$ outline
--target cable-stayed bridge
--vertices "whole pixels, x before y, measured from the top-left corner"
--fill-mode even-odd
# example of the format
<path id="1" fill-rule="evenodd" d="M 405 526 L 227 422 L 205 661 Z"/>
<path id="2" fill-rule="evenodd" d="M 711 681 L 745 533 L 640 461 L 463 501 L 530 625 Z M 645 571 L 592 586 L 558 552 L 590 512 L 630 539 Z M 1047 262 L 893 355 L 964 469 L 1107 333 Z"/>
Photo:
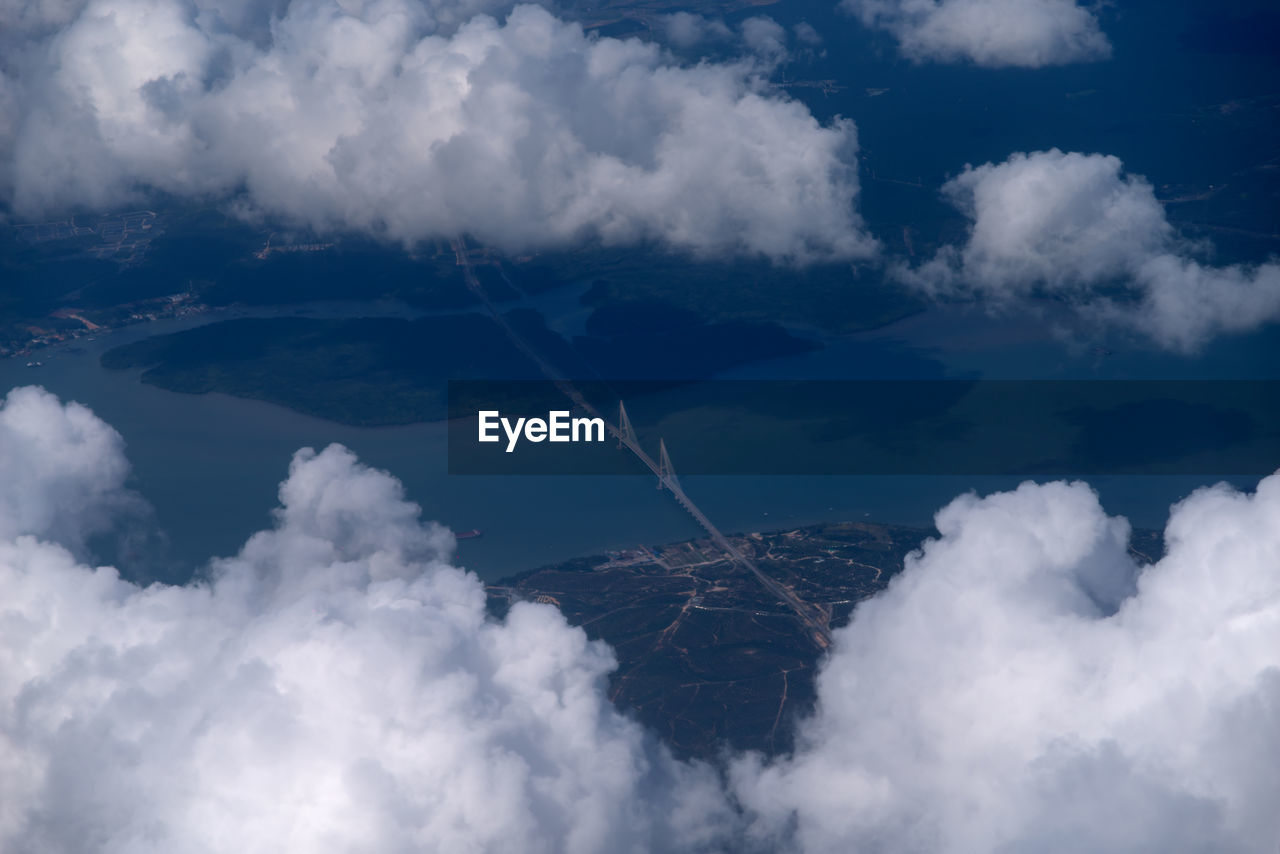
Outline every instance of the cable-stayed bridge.
<path id="1" fill-rule="evenodd" d="M 831 639 L 827 616 L 823 610 L 802 600 L 793 592 L 763 571 L 751 558 L 744 554 L 725 536 L 685 493 L 677 477 L 664 441 L 659 439 L 659 458 L 656 462 L 639 443 L 624 404 L 620 401 L 617 424 L 603 416 L 557 368 L 545 359 L 510 325 L 493 304 L 475 274 L 464 241 L 458 237 L 450 241 L 458 266 L 462 268 L 469 288 L 482 302 L 493 319 L 517 348 L 535 363 L 539 369 L 576 407 L 603 421 L 608 433 L 617 439 L 620 449 L 630 450 L 658 479 L 658 488 L 667 490 L 707 533 L 712 541 L 735 563 L 752 573 L 767 590 L 791 609 L 808 631 L 815 644 L 824 649 L 830 645 Z"/>
<path id="2" fill-rule="evenodd" d="M 625 404 L 620 401 L 618 425 L 614 425 L 605 418 L 606 428 L 619 439 L 619 446 L 627 448 L 636 456 L 658 477 L 659 487 L 668 490 L 679 504 L 688 512 L 708 534 L 714 543 L 729 555 L 733 561 L 751 572 L 767 590 L 791 608 L 796 615 L 810 631 L 816 643 L 824 648 L 830 645 L 831 639 L 825 614 L 817 608 L 803 601 L 790 590 L 759 568 L 755 562 L 730 542 L 687 495 L 680 484 L 671 461 L 664 440 L 659 439 L 659 459 L 656 463 L 638 443 L 625 408 Z"/>

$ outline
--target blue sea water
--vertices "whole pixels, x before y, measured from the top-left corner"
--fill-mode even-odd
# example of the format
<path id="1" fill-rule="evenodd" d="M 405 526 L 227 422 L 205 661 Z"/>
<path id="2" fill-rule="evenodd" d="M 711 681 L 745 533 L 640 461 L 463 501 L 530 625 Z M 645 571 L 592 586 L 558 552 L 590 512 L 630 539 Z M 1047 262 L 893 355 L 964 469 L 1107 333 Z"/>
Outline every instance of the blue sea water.
<path id="1" fill-rule="evenodd" d="M 42 368 L 28 368 L 17 359 L 0 360 L 0 390 L 37 383 L 67 399 L 85 403 L 123 434 L 133 469 L 132 485 L 155 507 L 156 519 L 169 538 L 170 556 L 163 569 L 148 572 L 167 581 L 184 581 L 211 556 L 234 553 L 249 534 L 269 524 L 276 490 L 294 450 L 339 442 L 351 448 L 367 463 L 396 474 L 427 517 L 459 530 L 481 529 L 485 536 L 460 542 L 459 561 L 489 580 L 544 564 L 608 549 L 672 541 L 701 535 L 693 521 L 648 476 L 452 476 L 446 473 L 446 432 L 442 423 L 383 428 L 351 428 L 268 404 L 216 394 L 186 396 L 139 383 L 136 371 L 105 371 L 96 358 L 103 349 L 148 334 L 174 331 L 215 317 L 158 322 L 79 342 L 80 354 L 62 346 L 41 353 Z M 947 374 L 979 372 L 993 378 L 1009 375 L 1008 366 L 1078 378 L 1097 374 L 1097 356 L 1086 350 L 1071 360 L 1059 340 L 1020 334 L 1026 319 L 991 319 L 964 309 L 939 309 L 803 356 L 738 370 L 737 377 L 832 377 L 901 371 L 903 365 L 944 365 Z M 793 477 L 706 476 L 684 478 L 686 490 L 725 531 L 769 530 L 824 520 L 861 519 L 927 526 L 936 510 L 960 492 L 1009 488 L 1019 481 L 1008 477 Z M 1256 366 L 1253 377 L 1276 377 L 1275 363 L 1253 360 L 1252 351 L 1277 352 L 1280 328 L 1220 342 L 1197 361 L 1141 350 L 1105 359 L 1105 373 L 1198 374 L 1245 362 Z M 1169 505 L 1206 481 L 1205 477 L 1109 477 L 1094 482 L 1108 508 L 1142 526 L 1161 526 Z M 970 332 L 941 339 L 934 327 Z"/>

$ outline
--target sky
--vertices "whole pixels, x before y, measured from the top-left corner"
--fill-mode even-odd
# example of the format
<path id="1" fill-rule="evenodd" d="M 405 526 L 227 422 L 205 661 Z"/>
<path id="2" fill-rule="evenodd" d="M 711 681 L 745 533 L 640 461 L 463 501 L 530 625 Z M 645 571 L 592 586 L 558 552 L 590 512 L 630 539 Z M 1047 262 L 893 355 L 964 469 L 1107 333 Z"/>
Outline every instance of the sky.
<path id="1" fill-rule="evenodd" d="M 147 502 L 129 489 L 129 460 L 121 435 L 86 408 L 30 386 L 9 391 L 0 410 L 0 850 L 17 852 L 410 851 L 469 852 L 767 851 L 1004 852 L 1274 852 L 1280 832 L 1280 562 L 1280 473 L 1247 492 L 1208 484 L 1169 509 L 1163 559 L 1143 566 L 1127 551 L 1129 523 L 1108 514 L 1087 482 L 1028 483 L 1006 493 L 961 495 L 937 510 L 937 532 L 885 591 L 859 605 L 820 666 L 817 703 L 785 755 L 727 754 L 716 764 L 682 761 L 607 699 L 614 654 L 547 605 L 520 603 L 501 621 L 486 614 L 483 584 L 455 563 L 453 534 L 419 515 L 393 474 L 369 468 L 342 446 L 301 450 L 284 461 L 274 521 L 189 584 L 139 586 L 94 558 L 93 537 L 147 525 Z M 971 299 L 995 309 L 1053 295 L 1091 324 L 1128 330 L 1158 348 L 1193 355 L 1215 338 L 1255 330 L 1280 316 L 1280 263 L 1220 263 L 1211 242 L 1183 235 L 1157 197 L 1157 177 L 1131 173 L 1113 153 L 1046 148 L 965 165 L 934 189 L 962 225 L 927 257 L 903 257 L 863 219 L 857 117 L 821 118 L 775 82 L 794 54 L 840 50 L 840 34 L 776 22 L 765 7 L 742 19 L 672 12 L 643 39 L 598 36 L 552 5 L 406 0 L 0 0 L 0 208 L 11 223 L 170 198 L 217 206 L 250 222 L 284 221 L 320 234 L 360 234 L 406 247 L 463 233 L 509 254 L 584 245 L 657 246 L 691 259 L 748 258 L 791 267 L 830 262 L 871 269 L 925 299 Z M 1018 76 L 1114 58 L 1107 6 L 1060 0 L 842 0 L 840 15 L 889 39 L 897 61 Z"/>

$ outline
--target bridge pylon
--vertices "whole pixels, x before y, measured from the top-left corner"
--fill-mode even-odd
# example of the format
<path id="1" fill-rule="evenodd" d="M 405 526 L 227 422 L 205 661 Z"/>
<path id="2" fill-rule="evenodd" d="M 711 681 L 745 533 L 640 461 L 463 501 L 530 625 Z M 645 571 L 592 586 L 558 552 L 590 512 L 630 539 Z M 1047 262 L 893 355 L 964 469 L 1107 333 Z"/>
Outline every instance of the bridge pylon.
<path id="1" fill-rule="evenodd" d="M 675 471 L 665 444 L 665 440 L 660 438 L 658 474 L 659 479 L 658 488 L 660 489 L 669 482 L 674 485 L 678 486 L 678 480 Z"/>
<path id="2" fill-rule="evenodd" d="M 637 442 L 636 436 L 623 402 L 619 400 L 619 436 L 618 449 L 622 449 L 625 442 Z"/>

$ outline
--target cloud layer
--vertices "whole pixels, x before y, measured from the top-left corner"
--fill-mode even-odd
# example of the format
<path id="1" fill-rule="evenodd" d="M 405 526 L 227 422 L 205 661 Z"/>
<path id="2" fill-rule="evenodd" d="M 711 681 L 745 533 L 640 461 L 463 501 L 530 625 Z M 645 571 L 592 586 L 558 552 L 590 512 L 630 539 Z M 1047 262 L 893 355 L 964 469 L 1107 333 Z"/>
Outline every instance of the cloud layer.
<path id="1" fill-rule="evenodd" d="M 1085 484 L 1024 485 L 1012 493 L 958 498 L 935 518 L 942 536 L 913 557 L 886 592 L 860 605 L 819 677 L 819 713 L 803 727 L 796 755 L 777 762 L 743 761 L 734 768 L 739 795 L 756 814 L 755 832 L 766 839 L 793 839 L 804 852 L 857 851 L 932 852 L 1266 852 L 1280 839 L 1280 821 L 1273 808 L 1280 793 L 1280 769 L 1268 759 L 1280 752 L 1280 476 L 1272 476 L 1251 496 L 1220 487 L 1199 491 L 1174 508 L 1166 531 L 1168 556 L 1154 565 L 1139 568 L 1126 553 L 1127 523 L 1105 514 Z"/>
<path id="2" fill-rule="evenodd" d="M 1280 263 L 1212 267 L 1195 260 L 1199 247 L 1179 238 L 1167 219 L 1150 183 L 1140 176 L 1125 174 L 1119 158 L 1098 154 L 1065 153 L 1055 150 L 1012 154 L 1004 163 L 969 167 L 943 187 L 944 194 L 971 222 L 968 240 L 960 247 L 945 247 L 936 258 L 914 270 L 899 270 L 903 279 L 935 294 L 977 294 L 997 304 L 1039 293 L 1055 293 L 1074 302 L 1093 320 L 1125 325 L 1145 333 L 1165 347 L 1192 352 L 1217 334 L 1249 330 L 1280 316 Z"/>
<path id="3" fill-rule="evenodd" d="M 485 618 L 485 593 L 477 579 L 447 564 L 453 535 L 433 524 L 423 524 L 393 478 L 359 465 L 348 451 L 336 446 L 321 452 L 299 451 L 281 488 L 275 526 L 252 537 L 237 556 L 214 562 L 208 583 L 138 588 L 109 568 L 89 568 L 51 540 L 45 519 L 12 515 L 16 495 L 47 503 L 64 494 L 67 477 L 0 482 L 8 534 L 0 540 L 0 848 L 7 852 L 419 851 L 574 852 L 689 850 L 723 829 L 727 811 L 715 778 L 703 767 L 676 763 L 606 701 L 602 681 L 615 659 L 547 605 L 517 605 L 503 623 Z M 19 455 L 53 458 L 103 437 L 100 479 L 83 469 L 84 479 L 108 486 L 124 466 L 114 432 L 76 405 L 64 407 L 40 391 L 11 394 L 4 417 L 43 427 L 41 432 L 9 433 L 1 446 Z"/>
<path id="4" fill-rule="evenodd" d="M 99 526 L 127 470 L 117 434 L 84 409 L 29 388 L 11 393 L 1 414 L 0 534 L 0 849 L 10 853 L 270 851 L 617 852 L 728 850 L 949 852 L 1270 851 L 1278 834 L 1280 712 L 1280 474 L 1249 495 L 1222 486 L 1198 491 L 1173 509 L 1164 559 L 1141 567 L 1127 553 L 1128 524 L 1107 516 L 1083 483 L 1026 484 L 1012 492 L 958 498 L 936 516 L 941 537 L 925 545 L 884 593 L 859 605 L 818 677 L 819 705 L 790 757 L 733 759 L 726 780 L 704 765 L 679 763 L 606 700 L 604 680 L 614 656 L 546 605 L 521 604 L 502 622 L 486 616 L 484 589 L 475 577 L 449 565 L 453 536 L 420 518 L 392 476 L 363 467 L 341 446 L 294 456 L 272 527 L 252 536 L 237 555 L 212 562 L 207 580 L 179 586 L 131 584 L 110 568 L 85 566 L 59 543 L 77 523 Z M 63 505 L 75 481 L 98 498 Z M 40 460 L 48 475 L 23 477 L 20 460 Z M 61 506 L 60 520 L 22 508 Z"/>
<path id="5" fill-rule="evenodd" d="M 902 53 L 915 61 L 968 61 L 984 67 L 1038 67 L 1104 59 L 1110 55 L 1110 45 L 1093 13 L 1072 0 L 842 0 L 842 7 L 859 19 L 864 25 L 888 31 L 898 40 Z"/>
<path id="6" fill-rule="evenodd" d="M 890 32 L 896 38 L 903 54 L 917 61 L 967 61 L 990 68 L 1011 67 L 1034 68 L 1103 59 L 1111 55 L 1111 45 L 1101 30 L 1096 17 L 1073 0 L 842 0 L 841 6 L 867 26 Z"/>
<path id="7" fill-rule="evenodd" d="M 20 214 L 116 205 L 142 187 L 199 198 L 235 196 L 241 207 L 326 229 L 355 229 L 407 242 L 465 232 L 506 249 L 553 246 L 595 237 L 610 243 L 656 242 L 702 254 L 733 253 L 799 261 L 867 256 L 875 248 L 857 215 L 856 133 L 849 120 L 820 125 L 803 105 L 766 86 L 767 58 L 681 66 L 650 42 L 592 37 L 536 6 L 517 6 L 502 20 L 476 14 L 486 3 L 417 3 L 407 0 L 251 2 L 154 0 L 94 0 L 81 4 L 6 2 L 2 18 L 14 23 L 0 65 L 0 100 L 7 102 L 7 123 L 0 125 L 0 187 Z M 750 23 L 757 52 L 778 47 L 765 18 Z"/>

